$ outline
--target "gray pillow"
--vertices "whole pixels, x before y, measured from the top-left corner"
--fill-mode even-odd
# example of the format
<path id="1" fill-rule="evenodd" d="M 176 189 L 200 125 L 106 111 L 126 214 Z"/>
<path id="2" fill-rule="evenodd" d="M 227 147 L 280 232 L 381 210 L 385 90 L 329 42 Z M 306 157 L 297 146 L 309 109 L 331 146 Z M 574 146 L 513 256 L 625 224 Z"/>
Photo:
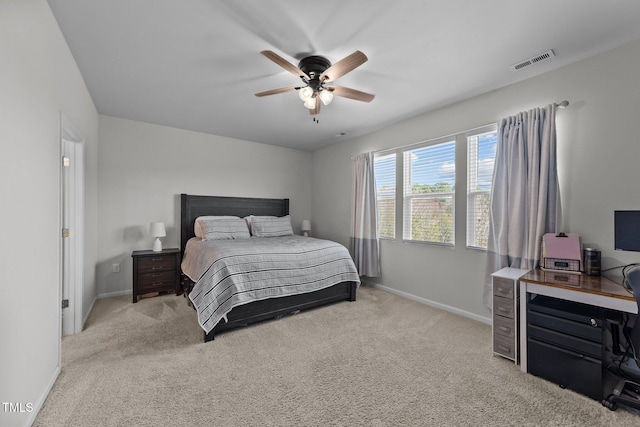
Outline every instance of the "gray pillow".
<path id="1" fill-rule="evenodd" d="M 281 217 L 269 216 L 251 216 L 250 220 L 251 226 L 251 234 L 255 237 L 276 237 L 293 235 L 293 232 L 289 215 Z"/>
<path id="2" fill-rule="evenodd" d="M 196 219 L 196 222 L 200 229 L 202 235 L 200 237 L 204 240 L 217 240 L 240 239 L 250 239 L 250 233 L 247 224 L 244 219 L 237 217 L 222 216 L 220 217 L 210 217 Z"/>

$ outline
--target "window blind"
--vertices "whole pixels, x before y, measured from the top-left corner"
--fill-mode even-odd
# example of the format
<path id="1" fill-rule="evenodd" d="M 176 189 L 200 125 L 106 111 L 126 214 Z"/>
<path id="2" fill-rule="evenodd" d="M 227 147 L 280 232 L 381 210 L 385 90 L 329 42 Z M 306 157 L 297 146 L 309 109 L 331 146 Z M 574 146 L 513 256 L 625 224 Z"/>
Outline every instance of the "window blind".
<path id="1" fill-rule="evenodd" d="M 486 249 L 489 225 L 489 213 L 494 165 L 497 143 L 497 135 L 496 126 L 493 125 L 471 134 L 467 134 L 467 146 L 468 154 L 467 165 L 468 169 L 467 178 L 467 234 L 466 239 L 467 247 Z"/>
<path id="2" fill-rule="evenodd" d="M 377 202 L 377 212 L 378 234 L 380 238 L 395 238 L 395 234 L 396 180 L 396 152 L 388 154 L 374 155 L 374 171 L 376 184 Z"/>
<path id="3" fill-rule="evenodd" d="M 455 179 L 455 139 L 420 147 L 403 152 L 403 236 L 404 240 L 418 241 L 453 245 L 455 240 L 454 223 Z"/>

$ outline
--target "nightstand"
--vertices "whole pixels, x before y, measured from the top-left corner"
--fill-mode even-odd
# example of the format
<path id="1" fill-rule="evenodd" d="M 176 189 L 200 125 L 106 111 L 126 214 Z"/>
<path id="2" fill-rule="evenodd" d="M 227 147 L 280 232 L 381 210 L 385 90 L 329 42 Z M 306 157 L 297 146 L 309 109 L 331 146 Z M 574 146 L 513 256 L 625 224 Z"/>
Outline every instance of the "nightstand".
<path id="1" fill-rule="evenodd" d="M 155 252 L 151 250 L 138 250 L 132 252 L 133 264 L 133 303 L 137 303 L 139 295 L 154 292 L 175 292 L 179 290 L 180 282 L 180 250 L 176 248 L 169 248 L 159 252 Z"/>

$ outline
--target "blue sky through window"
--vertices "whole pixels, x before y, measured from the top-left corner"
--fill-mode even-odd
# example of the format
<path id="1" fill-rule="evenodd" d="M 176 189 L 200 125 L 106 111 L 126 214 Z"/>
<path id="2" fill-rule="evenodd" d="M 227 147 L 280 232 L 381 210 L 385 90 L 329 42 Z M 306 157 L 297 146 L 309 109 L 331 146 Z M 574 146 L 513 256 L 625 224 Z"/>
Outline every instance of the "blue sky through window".
<path id="1" fill-rule="evenodd" d="M 491 190 L 494 165 L 496 153 L 497 141 L 497 132 L 491 132 L 482 135 L 478 135 L 478 150 L 477 154 L 478 158 L 477 181 L 478 189 L 483 190 Z"/>
<path id="2" fill-rule="evenodd" d="M 410 152 L 411 158 L 411 186 L 423 184 L 433 185 L 439 183 L 448 183 L 454 186 L 455 180 L 455 141 L 442 143 L 413 150 Z"/>
<path id="3" fill-rule="evenodd" d="M 455 140 L 421 148 L 410 151 L 412 170 L 411 185 L 424 184 L 432 185 L 445 182 L 453 185 L 455 181 Z M 491 190 L 493 170 L 496 152 L 497 131 L 478 135 L 478 170 L 477 183 L 480 190 Z M 376 184 L 378 190 L 395 187 L 396 177 L 395 164 L 396 160 L 395 153 L 375 157 L 374 163 Z"/>

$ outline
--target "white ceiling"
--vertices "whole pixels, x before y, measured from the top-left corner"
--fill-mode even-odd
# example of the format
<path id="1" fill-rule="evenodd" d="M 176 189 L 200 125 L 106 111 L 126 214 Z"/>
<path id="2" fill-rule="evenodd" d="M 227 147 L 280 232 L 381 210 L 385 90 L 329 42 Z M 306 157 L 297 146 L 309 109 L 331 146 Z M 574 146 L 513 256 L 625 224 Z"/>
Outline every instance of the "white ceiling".
<path id="1" fill-rule="evenodd" d="M 520 81 L 640 38 L 640 0 L 326 0 L 315 2 L 288 0 L 48 0 L 100 114 L 310 151 L 373 131 L 404 119 Z M 334 63 L 358 49 L 365 53 L 370 60 L 335 83 L 377 95 L 370 104 L 338 97 L 317 116 L 319 123 L 314 122 L 295 92 L 257 98 L 253 93 L 301 83 L 298 79 L 258 53 L 263 50 L 272 50 L 296 65 L 299 59 L 307 54 L 323 55 Z M 508 66 L 552 48 L 558 56 L 515 73 Z"/>

